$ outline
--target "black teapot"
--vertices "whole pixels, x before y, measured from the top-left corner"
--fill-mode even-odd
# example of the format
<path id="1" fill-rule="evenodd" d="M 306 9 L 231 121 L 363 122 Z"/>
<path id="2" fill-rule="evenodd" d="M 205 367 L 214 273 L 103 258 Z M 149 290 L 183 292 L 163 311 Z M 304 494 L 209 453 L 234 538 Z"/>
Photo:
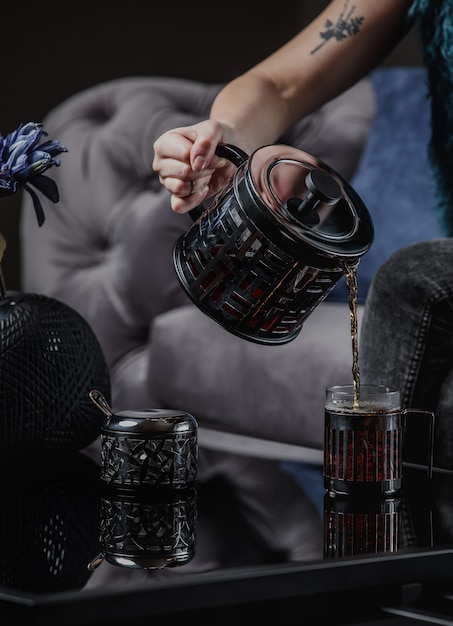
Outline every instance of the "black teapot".
<path id="1" fill-rule="evenodd" d="M 311 155 L 287 145 L 269 145 L 258 149 L 249 157 L 237 147 L 223 143 L 217 149 L 217 154 L 230 160 L 238 168 L 229 182 L 210 202 L 206 208 L 198 207 L 191 212 L 195 222 L 175 244 L 173 259 L 179 281 L 193 302 L 205 313 L 233 334 L 257 343 L 273 345 L 289 342 L 299 334 L 305 321 L 319 303 L 323 301 L 344 274 L 357 266 L 360 257 L 370 249 L 374 235 L 372 220 L 364 204 L 352 187 L 328 165 Z"/>

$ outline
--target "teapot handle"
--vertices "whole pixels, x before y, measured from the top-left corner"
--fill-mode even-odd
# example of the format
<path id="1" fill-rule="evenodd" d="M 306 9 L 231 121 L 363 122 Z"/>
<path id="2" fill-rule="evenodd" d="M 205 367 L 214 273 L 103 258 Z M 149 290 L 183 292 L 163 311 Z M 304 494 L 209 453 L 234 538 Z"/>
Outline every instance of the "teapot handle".
<path id="1" fill-rule="evenodd" d="M 241 149 L 231 144 L 219 144 L 216 149 L 217 156 L 228 159 L 237 167 L 241 165 L 248 159 L 248 155 Z M 206 208 L 200 204 L 189 211 L 189 214 L 194 221 L 200 217 Z"/>

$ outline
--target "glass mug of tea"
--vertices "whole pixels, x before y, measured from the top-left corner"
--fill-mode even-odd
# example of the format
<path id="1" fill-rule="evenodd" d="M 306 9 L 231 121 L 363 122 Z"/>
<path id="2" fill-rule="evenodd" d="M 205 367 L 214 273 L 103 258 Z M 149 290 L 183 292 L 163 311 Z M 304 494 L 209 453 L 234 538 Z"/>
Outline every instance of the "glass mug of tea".
<path id="1" fill-rule="evenodd" d="M 428 424 L 429 438 L 422 438 L 427 447 L 425 459 L 430 473 L 432 465 L 432 444 L 434 416 L 432 412 L 416 409 L 402 409 L 399 388 L 382 385 L 362 385 L 357 389 L 353 384 L 333 386 L 326 388 L 325 411 L 324 458 L 323 472 L 325 488 L 331 492 L 341 494 L 382 494 L 389 495 L 397 493 L 402 488 L 403 468 L 403 441 L 406 431 L 408 413 L 424 415 Z"/>

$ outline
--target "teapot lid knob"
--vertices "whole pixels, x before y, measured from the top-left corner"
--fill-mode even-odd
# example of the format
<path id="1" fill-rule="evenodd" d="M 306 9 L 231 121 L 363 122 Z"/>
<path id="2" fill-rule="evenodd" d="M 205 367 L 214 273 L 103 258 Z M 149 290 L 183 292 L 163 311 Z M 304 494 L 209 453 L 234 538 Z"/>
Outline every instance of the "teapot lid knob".
<path id="1" fill-rule="evenodd" d="M 336 204 L 342 196 L 341 188 L 337 181 L 328 173 L 321 170 L 314 169 L 309 172 L 304 180 L 309 192 L 306 197 L 302 199 L 295 197 L 287 199 L 287 208 L 291 214 L 303 224 L 313 226 L 318 224 L 320 220 L 316 208 L 320 202 L 325 204 L 332 205 Z"/>

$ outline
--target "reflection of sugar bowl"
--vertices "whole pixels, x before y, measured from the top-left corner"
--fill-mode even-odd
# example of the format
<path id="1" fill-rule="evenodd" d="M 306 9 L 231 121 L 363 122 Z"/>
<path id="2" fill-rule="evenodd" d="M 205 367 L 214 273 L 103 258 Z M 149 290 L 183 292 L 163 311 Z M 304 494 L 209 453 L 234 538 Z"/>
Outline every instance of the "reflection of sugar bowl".
<path id="1" fill-rule="evenodd" d="M 101 497 L 101 521 L 100 532 L 101 554 L 107 562 L 121 567 L 151 569 L 181 566 L 191 561 L 195 553 L 197 512 L 196 493 L 195 489 L 178 490 L 169 490 L 153 491 L 144 495 L 133 490 L 121 492 L 110 490 Z"/>

